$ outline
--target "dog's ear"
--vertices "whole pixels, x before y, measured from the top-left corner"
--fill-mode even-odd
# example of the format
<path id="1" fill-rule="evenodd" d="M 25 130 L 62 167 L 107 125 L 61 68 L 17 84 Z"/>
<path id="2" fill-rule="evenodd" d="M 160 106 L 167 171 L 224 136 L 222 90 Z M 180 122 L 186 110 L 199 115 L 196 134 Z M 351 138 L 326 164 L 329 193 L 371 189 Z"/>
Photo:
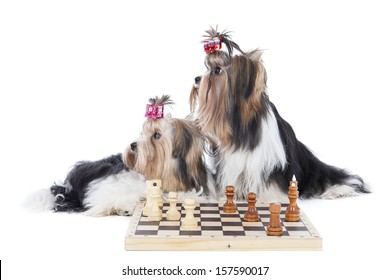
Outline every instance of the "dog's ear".
<path id="1" fill-rule="evenodd" d="M 173 121 L 175 122 L 172 122 L 174 128 L 173 145 L 172 156 L 175 158 L 185 158 L 189 151 L 191 147 L 193 140 L 190 129 L 188 128 L 184 122 L 177 121 Z"/>
<path id="2" fill-rule="evenodd" d="M 233 61 L 231 71 L 229 71 L 229 78 L 231 82 L 230 85 L 230 90 L 233 96 L 237 99 L 241 98 L 242 95 L 245 98 L 249 98 L 250 95 L 253 94 L 255 87 L 258 70 L 258 62 L 254 61 L 251 59 L 243 55 L 233 57 Z"/>
<path id="3" fill-rule="evenodd" d="M 197 127 L 190 122 L 182 121 L 175 123 L 175 137 L 173 145 L 173 156 L 177 161 L 177 167 L 175 170 L 176 175 L 181 183 L 188 188 L 189 186 L 193 187 L 199 192 L 203 186 L 203 190 L 206 194 L 208 193 L 207 184 L 208 177 L 206 168 L 203 161 L 203 154 L 204 148 L 203 144 L 204 139 Z"/>
<path id="4" fill-rule="evenodd" d="M 190 102 L 190 109 L 192 113 L 196 110 L 195 109 L 197 101 L 198 95 L 198 91 L 197 86 L 196 88 L 194 84 L 192 87 L 192 89 L 190 93 L 189 104 Z"/>

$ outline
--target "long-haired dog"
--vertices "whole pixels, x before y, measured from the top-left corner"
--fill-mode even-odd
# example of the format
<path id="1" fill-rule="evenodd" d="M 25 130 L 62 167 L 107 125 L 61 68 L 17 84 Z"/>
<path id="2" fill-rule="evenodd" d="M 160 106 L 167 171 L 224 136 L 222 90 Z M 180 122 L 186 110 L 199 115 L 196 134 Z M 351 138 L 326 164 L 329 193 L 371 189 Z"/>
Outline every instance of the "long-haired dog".
<path id="1" fill-rule="evenodd" d="M 174 191 L 181 192 L 180 195 L 194 196 L 205 195 L 215 195 L 212 178 L 203 161 L 204 145 L 204 139 L 198 127 L 190 120 L 172 118 L 169 113 L 165 118 L 162 111 L 159 113 L 147 112 L 148 119 L 144 122 L 142 132 L 138 140 L 131 143 L 124 153 L 115 155 L 96 161 L 83 161 L 78 163 L 71 169 L 63 183 L 54 185 L 49 189 L 36 193 L 28 199 L 27 203 L 30 208 L 36 208 L 48 210 L 74 212 L 83 212 L 88 215 L 95 216 L 101 216 L 114 214 L 123 215 L 130 215 L 139 201 L 145 198 L 145 179 L 162 179 L 162 191 Z M 173 104 L 168 95 L 151 99 L 147 109 L 163 109 L 164 105 Z"/>
<path id="2" fill-rule="evenodd" d="M 194 86 L 190 96 L 191 110 L 203 133 L 211 142 L 216 155 L 216 181 L 219 186 L 236 185 L 238 197 L 243 197 L 250 192 L 254 192 L 260 195 L 260 199 L 271 200 L 280 197 L 284 198 L 291 179 L 295 174 L 300 184 L 300 196 L 305 198 L 312 197 L 334 198 L 368 192 L 362 179 L 358 176 L 350 174 L 344 170 L 328 165 L 320 161 L 305 145 L 298 141 L 291 126 L 279 114 L 275 106 L 269 99 L 266 89 L 267 75 L 261 58 L 262 52 L 258 50 L 247 52 L 242 51 L 238 45 L 232 41 L 228 32 L 219 33 L 213 28 L 207 31 L 204 47 L 206 52 L 205 63 L 207 71 L 204 75 L 196 77 Z M 228 52 L 221 50 L 223 43 L 226 47 Z M 240 53 L 233 55 L 234 49 Z"/>
<path id="3" fill-rule="evenodd" d="M 210 182 L 210 175 L 203 160 L 204 146 L 204 138 L 199 128 L 191 120 L 172 118 L 170 115 L 159 117 L 151 109 L 151 114 L 143 125 L 143 131 L 137 142 L 132 143 L 125 153 L 124 158 L 125 163 L 129 166 L 134 165 L 134 170 L 144 175 L 146 179 L 150 179 L 157 178 L 162 180 L 162 191 L 176 191 L 187 192 L 191 190 L 201 191 L 207 195 L 212 195 L 214 191 Z M 148 101 L 151 103 L 148 108 L 158 108 L 171 103 L 169 96 L 164 95 L 160 98 L 153 98 Z"/>
<path id="4" fill-rule="evenodd" d="M 171 191 L 177 191 L 184 192 L 193 191 L 200 192 L 204 195 L 216 196 L 210 172 L 207 170 L 204 160 L 205 140 L 200 130 L 196 124 L 188 119 L 184 119 L 172 118 L 170 114 L 165 116 L 161 113 L 157 113 L 158 110 L 163 111 L 164 105 L 169 105 L 173 103 L 168 96 L 164 95 L 160 98 L 157 97 L 149 99 L 150 104 L 148 106 L 147 119 L 143 125 L 143 129 L 141 134 L 137 141 L 131 144 L 124 153 L 124 161 L 128 167 L 132 167 L 136 171 L 144 175 L 146 179 L 152 179 L 157 178 L 162 180 L 162 190 L 166 192 Z"/>

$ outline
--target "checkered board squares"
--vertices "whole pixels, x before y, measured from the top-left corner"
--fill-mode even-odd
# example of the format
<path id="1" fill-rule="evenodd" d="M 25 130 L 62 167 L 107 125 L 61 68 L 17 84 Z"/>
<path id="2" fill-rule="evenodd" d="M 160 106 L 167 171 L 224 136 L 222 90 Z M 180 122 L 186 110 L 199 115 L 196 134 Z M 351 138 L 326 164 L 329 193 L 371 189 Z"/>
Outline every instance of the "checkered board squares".
<path id="1" fill-rule="evenodd" d="M 287 204 L 282 204 L 281 218 L 281 222 L 283 229 L 283 233 L 282 237 L 267 236 L 266 231 L 270 217 L 269 209 L 268 205 L 256 205 L 260 218 L 258 222 L 246 222 L 243 218 L 248 207 L 246 202 L 236 203 L 238 211 L 235 213 L 223 213 L 223 203 L 202 203 L 195 208 L 194 215 L 198 220 L 198 229 L 186 230 L 181 227 L 181 221 L 185 216 L 186 212 L 181 203 L 177 203 L 177 208 L 181 214 L 181 220 L 179 221 L 168 221 L 166 218 L 166 212 L 169 208 L 169 203 L 164 203 L 162 209 L 163 213 L 163 217 L 162 221 L 154 222 L 149 222 L 147 217 L 142 216 L 143 203 L 138 205 L 133 215 L 125 241 L 125 246 L 126 250 L 222 250 L 226 249 L 247 250 L 320 250 L 322 247 L 322 240 L 320 236 L 302 211 L 301 212 L 301 218 L 299 222 L 285 222 L 285 213 Z"/>

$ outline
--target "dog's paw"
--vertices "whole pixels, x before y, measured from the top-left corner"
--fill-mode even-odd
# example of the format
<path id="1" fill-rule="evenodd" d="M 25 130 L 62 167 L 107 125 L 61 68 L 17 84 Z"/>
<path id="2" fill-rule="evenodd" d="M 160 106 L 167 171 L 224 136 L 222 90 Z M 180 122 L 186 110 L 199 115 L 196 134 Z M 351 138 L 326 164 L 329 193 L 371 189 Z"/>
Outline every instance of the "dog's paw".
<path id="1" fill-rule="evenodd" d="M 133 214 L 133 210 L 131 210 L 127 209 L 127 210 L 122 209 L 118 209 L 112 214 L 115 214 L 121 216 L 131 216 Z"/>
<path id="2" fill-rule="evenodd" d="M 335 199 L 343 197 L 349 197 L 358 195 L 358 194 L 353 187 L 346 185 L 335 185 L 326 190 L 320 197 L 320 198 L 325 199 Z"/>

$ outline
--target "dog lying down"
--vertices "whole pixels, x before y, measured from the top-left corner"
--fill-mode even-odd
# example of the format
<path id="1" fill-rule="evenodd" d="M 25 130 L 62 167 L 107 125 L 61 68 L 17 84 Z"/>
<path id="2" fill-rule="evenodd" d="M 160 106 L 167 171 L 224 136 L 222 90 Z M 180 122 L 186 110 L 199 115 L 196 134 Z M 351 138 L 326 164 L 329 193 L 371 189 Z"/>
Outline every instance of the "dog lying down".
<path id="1" fill-rule="evenodd" d="M 216 199 L 217 195 L 213 179 L 204 162 L 205 140 L 196 124 L 188 119 L 182 119 L 172 118 L 169 113 L 166 117 L 148 114 L 143 126 L 142 133 L 136 142 L 131 143 L 124 153 L 115 155 L 96 161 L 85 161 L 77 163 L 70 171 L 62 184 L 55 184 L 48 190 L 41 190 L 27 199 L 27 206 L 32 209 L 39 209 L 59 211 L 80 212 L 93 216 L 101 216 L 114 214 L 123 215 L 131 215 L 137 203 L 145 198 L 145 179 L 162 179 L 162 192 L 175 191 L 179 193 L 179 199 L 186 197 L 196 197 L 203 200 Z M 172 103 L 168 95 L 150 99 L 149 108 L 161 108 Z"/>

